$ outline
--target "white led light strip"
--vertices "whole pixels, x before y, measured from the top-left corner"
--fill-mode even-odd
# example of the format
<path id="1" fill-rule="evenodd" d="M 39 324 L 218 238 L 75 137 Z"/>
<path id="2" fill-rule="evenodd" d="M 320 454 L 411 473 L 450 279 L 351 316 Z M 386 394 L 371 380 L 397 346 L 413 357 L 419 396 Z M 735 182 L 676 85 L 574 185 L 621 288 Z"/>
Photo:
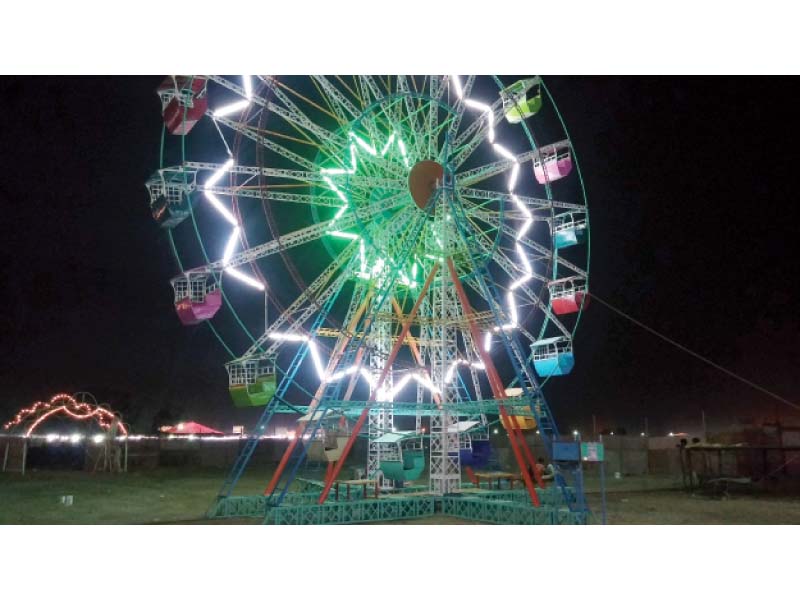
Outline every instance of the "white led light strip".
<path id="1" fill-rule="evenodd" d="M 326 377 L 325 371 L 316 341 L 307 335 L 274 332 L 269 335 L 269 339 L 291 342 L 302 342 L 307 344 L 312 358 L 316 372 L 321 382 L 331 383 L 358 372 L 368 384 L 372 391 L 377 382 L 369 371 L 363 367 L 359 368 L 354 365 L 346 368 Z M 430 391 L 434 396 L 442 393 L 434 384 L 426 372 L 418 373 L 406 373 L 393 387 L 378 391 L 376 399 L 379 402 L 391 402 L 398 393 L 413 379 Z M 445 383 L 451 383 L 456 369 L 459 365 L 467 365 L 479 369 L 484 369 L 484 365 L 481 361 L 472 363 L 463 359 L 458 359 L 451 364 L 446 373 Z"/>
<path id="2" fill-rule="evenodd" d="M 241 226 L 232 212 L 210 190 L 234 164 L 234 158 L 230 158 L 204 182 L 205 189 L 204 193 L 207 200 L 233 228 L 225 247 L 222 259 L 223 266 L 228 264 L 240 240 Z M 242 76 L 245 99 L 233 102 L 213 111 L 211 116 L 214 118 L 231 115 L 247 108 L 252 103 L 252 83 L 251 76 Z M 225 266 L 224 272 L 252 287 L 262 291 L 266 288 L 260 281 L 232 267 Z"/>
<path id="3" fill-rule="evenodd" d="M 487 137 L 495 152 L 503 158 L 514 162 L 508 182 L 508 190 L 513 202 L 526 218 L 517 232 L 515 245 L 516 251 L 520 259 L 520 264 L 515 266 L 522 271 L 522 275 L 511 283 L 507 298 L 508 313 L 511 321 L 501 327 L 496 326 L 485 332 L 483 346 L 486 353 L 491 350 L 493 332 L 506 331 L 519 327 L 516 303 L 513 291 L 533 277 L 532 267 L 524 250 L 519 242 L 526 234 L 533 222 L 533 218 L 529 210 L 514 193 L 520 169 L 520 164 L 514 155 L 506 148 L 495 141 L 494 116 L 491 106 L 469 99 L 463 99 L 463 90 L 458 75 L 452 75 L 451 79 L 457 95 L 463 101 L 466 106 L 486 113 L 488 132 Z"/>
<path id="4" fill-rule="evenodd" d="M 302 342 L 307 343 L 319 380 L 326 383 L 334 382 L 357 371 L 373 390 L 377 382 L 368 370 L 362 366 L 359 370 L 356 366 L 351 366 L 326 377 L 317 344 L 312 338 L 306 335 L 282 333 L 276 333 L 269 334 L 270 339 L 292 342 Z M 435 395 L 442 392 L 435 386 L 427 373 L 411 373 L 405 375 L 391 388 L 379 390 L 376 398 L 378 402 L 391 402 L 394 398 L 412 378 L 425 387 Z M 456 362 L 451 366 L 451 370 L 455 368 Z M 479 368 L 483 367 L 482 363 Z"/>

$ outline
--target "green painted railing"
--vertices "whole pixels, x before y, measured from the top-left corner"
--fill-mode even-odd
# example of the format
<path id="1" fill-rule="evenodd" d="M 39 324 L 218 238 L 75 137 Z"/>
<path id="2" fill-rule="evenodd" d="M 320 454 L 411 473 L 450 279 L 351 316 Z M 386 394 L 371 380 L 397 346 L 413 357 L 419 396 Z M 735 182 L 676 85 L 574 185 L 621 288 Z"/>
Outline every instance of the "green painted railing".
<path id="1" fill-rule="evenodd" d="M 467 520 L 501 524 L 584 524 L 587 519 L 586 514 L 571 512 L 567 509 L 560 488 L 552 487 L 538 491 L 541 507 L 535 507 L 530 504 L 526 490 L 486 490 L 470 493 L 466 486 L 462 495 L 445 497 L 393 495 L 364 499 L 360 488 L 351 488 L 351 499 L 347 501 L 328 500 L 324 505 L 317 504 L 319 493 L 318 481 L 310 480 L 297 480 L 298 487 L 304 491 L 287 494 L 280 507 L 270 507 L 265 496 L 233 496 L 219 499 L 208 514 L 208 518 L 259 518 L 270 524 L 321 524 L 360 523 L 412 519 L 429 516 L 439 513 Z"/>

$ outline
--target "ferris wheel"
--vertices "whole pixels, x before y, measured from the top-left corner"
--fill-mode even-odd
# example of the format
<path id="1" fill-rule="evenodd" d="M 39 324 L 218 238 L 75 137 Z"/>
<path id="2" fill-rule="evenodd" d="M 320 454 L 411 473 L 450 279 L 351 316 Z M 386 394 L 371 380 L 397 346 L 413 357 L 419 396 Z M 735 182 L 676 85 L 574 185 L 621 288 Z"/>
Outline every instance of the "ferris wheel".
<path id="1" fill-rule="evenodd" d="M 521 434 L 527 429 L 557 439 L 558 431 L 542 390 L 549 378 L 568 375 L 575 364 L 572 341 L 588 299 L 589 243 L 588 207 L 575 153 L 563 122 L 540 77 L 448 76 L 166 77 L 158 89 L 164 120 L 160 167 L 147 182 L 152 214 L 168 236 L 180 269 L 172 281 L 176 313 L 185 326 L 207 322 L 230 355 L 227 367 L 231 399 L 237 407 L 265 406 L 258 427 L 264 428 L 276 412 L 300 413 L 295 440 L 314 439 L 330 465 L 330 482 L 336 477 L 359 434 L 367 439 L 366 473 L 380 473 L 383 486 L 416 479 L 427 461 L 430 491 L 444 494 L 459 488 L 462 467 L 486 460 L 493 417 L 506 429 L 521 468 L 526 461 Z M 294 457 L 292 443 L 266 493 L 274 494 Z M 255 441 L 240 456 L 227 484 L 230 492 L 251 456 Z"/>

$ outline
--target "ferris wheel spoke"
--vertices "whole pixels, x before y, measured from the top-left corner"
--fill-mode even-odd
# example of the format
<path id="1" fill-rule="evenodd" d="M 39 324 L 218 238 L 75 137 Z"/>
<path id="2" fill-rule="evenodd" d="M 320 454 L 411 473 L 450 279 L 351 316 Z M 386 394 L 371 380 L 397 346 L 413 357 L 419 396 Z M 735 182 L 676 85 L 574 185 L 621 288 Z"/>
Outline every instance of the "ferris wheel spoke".
<path id="1" fill-rule="evenodd" d="M 250 96 L 243 87 L 224 77 L 219 76 L 209 75 L 208 79 L 236 94 L 243 98 L 247 98 Z M 265 106 L 263 102 L 260 105 Z"/>
<path id="2" fill-rule="evenodd" d="M 470 125 L 466 127 L 462 133 L 457 136 L 454 142 L 454 147 L 458 148 L 470 141 L 477 139 L 481 141 L 488 135 L 491 129 L 488 125 L 488 119 L 484 110 L 479 110 L 475 106 L 469 107 L 465 98 L 465 104 L 476 115 Z M 503 116 L 503 105 L 502 98 L 499 98 L 490 105 L 481 102 L 473 101 L 479 104 L 490 107 L 492 116 L 492 126 L 496 125 Z"/>
<path id="3" fill-rule="evenodd" d="M 415 215 L 413 211 L 399 211 L 394 215 L 385 223 L 381 225 L 381 237 L 386 240 L 389 240 L 388 245 L 380 250 L 375 258 L 387 258 L 392 265 L 396 266 L 393 256 L 401 252 L 413 230 L 410 223 Z"/>
<path id="4" fill-rule="evenodd" d="M 553 255 L 549 249 L 542 245 L 528 238 L 524 238 L 521 241 L 524 246 L 537 251 L 541 253 L 541 255 L 551 260 Z M 556 258 L 557 263 L 561 266 L 565 267 L 581 277 L 588 277 L 587 271 L 581 268 L 559 255 Z"/>
<path id="5" fill-rule="evenodd" d="M 518 231 L 513 228 L 506 223 L 501 224 L 498 216 L 487 211 L 480 211 L 476 210 L 469 215 L 480 219 L 492 226 L 499 229 L 506 235 L 514 239 L 517 237 Z M 528 237 L 523 236 L 517 241 L 524 247 L 537 252 L 541 256 L 552 262 L 553 256 L 552 250 Z M 559 265 L 563 266 L 571 270 L 576 274 L 585 277 L 587 276 L 586 271 L 558 255 L 556 259 Z"/>
<path id="6" fill-rule="evenodd" d="M 352 88 L 340 75 L 334 75 L 335 78 L 347 92 L 349 92 L 351 96 L 355 101 L 356 111 L 356 118 L 360 115 L 362 109 L 358 108 L 360 106 L 364 106 L 362 97 L 359 91 L 359 86 L 354 76 L 352 80 Z"/>
<path id="7" fill-rule="evenodd" d="M 454 140 L 460 126 L 466 107 L 465 100 L 469 98 L 476 78 L 474 75 L 469 75 L 463 87 L 461 95 L 457 97 L 455 108 L 455 115 L 448 129 L 446 137 Z M 439 155 L 441 161 L 445 160 L 445 151 L 448 151 L 448 148 L 443 147 Z M 451 77 L 450 82 L 454 85 L 458 85 Z"/>
<path id="8" fill-rule="evenodd" d="M 229 119 L 225 117 L 216 117 L 218 122 L 239 133 L 279 155 L 307 169 L 314 169 L 315 166 L 313 162 L 289 150 L 283 146 L 258 133 L 254 128 L 250 127 L 243 123 Z"/>
<path id="9" fill-rule="evenodd" d="M 560 208 L 572 210 L 584 210 L 585 206 L 580 204 L 568 203 L 542 198 L 514 194 L 515 197 L 526 206 L 534 210 L 550 210 L 553 208 Z M 458 185 L 458 194 L 463 198 L 494 201 L 499 201 L 511 205 L 513 201 L 512 194 Z"/>
<path id="10" fill-rule="evenodd" d="M 411 88 L 409 88 L 409 92 L 413 93 L 414 97 L 411 101 L 413 108 L 409 109 L 409 115 L 414 115 L 415 123 L 414 130 L 416 131 L 419 129 L 420 125 L 418 118 L 423 106 L 423 97 L 421 91 L 424 90 L 425 82 L 425 76 L 423 79 L 422 88 L 418 87 L 416 79 L 413 75 L 410 76 Z"/>
<path id="11" fill-rule="evenodd" d="M 412 105 L 410 101 L 410 97 L 404 94 L 400 81 L 401 76 L 397 76 L 395 82 L 396 91 L 394 93 L 401 96 L 402 100 L 398 99 L 393 101 L 388 109 L 392 115 L 391 119 L 395 126 L 394 132 L 398 133 L 416 129 L 410 123 Z M 410 149 L 412 157 L 418 156 L 416 149 L 416 139 L 405 140 L 407 152 Z M 391 87 L 391 80 L 389 83 L 388 93 L 392 96 Z M 404 107 L 407 112 L 406 116 L 403 113 Z"/>
<path id="12" fill-rule="evenodd" d="M 435 79 L 437 83 L 435 92 L 432 92 L 431 95 L 437 103 L 441 101 L 444 94 L 447 89 L 448 83 L 450 77 L 448 75 L 444 75 Z"/>
<path id="13" fill-rule="evenodd" d="M 311 300 L 309 304 L 301 308 L 298 312 L 294 313 L 291 322 L 287 328 L 281 330 L 288 320 L 277 321 L 270 327 L 268 332 L 265 337 L 269 338 L 269 336 L 275 333 L 288 334 L 296 334 L 303 330 L 304 324 L 313 316 L 319 312 L 323 304 L 327 302 L 333 295 L 338 294 L 349 278 L 352 276 L 349 269 L 345 269 L 333 282 L 333 283 Z M 283 335 L 278 339 L 272 339 L 265 353 L 266 355 L 274 356 L 287 339 Z M 285 316 L 290 311 L 286 311 Z"/>
<path id="14" fill-rule="evenodd" d="M 532 150 L 516 156 L 516 160 L 503 159 L 492 162 L 457 174 L 457 181 L 463 187 L 470 186 L 479 182 L 503 173 L 510 169 L 516 164 L 521 165 L 528 161 L 532 160 L 539 152 Z"/>
<path id="15" fill-rule="evenodd" d="M 553 323 L 567 339 L 571 338 L 571 333 L 561 322 L 550 309 L 547 303 L 543 302 L 541 298 L 541 294 L 536 294 L 525 282 L 516 287 L 514 291 L 522 291 L 524 295 L 528 297 Z M 515 278 L 519 277 L 519 268 L 507 257 L 501 252 L 495 254 L 496 258 L 495 262 L 510 277 Z"/>
<path id="16" fill-rule="evenodd" d="M 383 97 L 379 89 L 370 76 L 358 76 L 357 80 L 358 86 L 361 92 L 361 96 L 362 110 L 365 111 L 371 102 L 370 97 L 371 93 L 375 95 L 375 100 L 378 101 Z M 361 120 L 374 143 L 379 139 L 379 133 L 374 120 L 368 118 Z"/>
<path id="17" fill-rule="evenodd" d="M 303 101 L 315 109 L 329 116 L 335 120 L 339 120 L 338 116 L 330 105 L 331 111 L 322 106 L 317 102 L 309 98 L 305 95 L 293 89 L 278 79 L 275 79 L 276 84 L 283 88 L 289 93 Z M 344 120 L 342 120 L 339 125 L 344 124 Z M 319 88 L 315 85 L 316 88 L 319 92 Z"/>
<path id="18" fill-rule="evenodd" d="M 408 81 L 405 75 L 397 75 L 397 84 L 398 90 L 403 96 L 407 114 L 406 123 L 407 129 L 415 132 L 413 139 L 409 140 L 414 157 L 417 159 L 422 156 L 420 141 L 416 133 L 418 129 L 418 124 L 417 111 L 415 108 L 415 103 L 412 99 L 412 92 L 408 85 Z"/>
<path id="19" fill-rule="evenodd" d="M 313 133 L 320 139 L 336 147 L 344 146 L 345 141 L 337 138 L 324 128 L 315 124 L 307 117 L 281 92 L 282 96 L 295 108 L 296 112 L 280 106 L 257 95 L 248 96 L 243 87 L 223 77 L 215 76 L 209 76 L 210 80 L 245 98 L 249 98 L 252 103 L 281 117 L 288 122 Z M 274 92 L 276 87 L 272 81 L 262 78 L 260 79 Z M 217 120 L 222 117 L 213 117 L 213 111 L 211 116 Z"/>
<path id="20" fill-rule="evenodd" d="M 368 86 L 376 101 L 380 102 L 380 109 L 386 119 L 393 134 L 400 137 L 405 146 L 412 148 L 412 159 L 417 159 L 421 156 L 420 139 L 418 127 L 418 121 L 413 111 L 413 105 L 410 101 L 409 96 L 405 96 L 403 103 L 399 99 L 394 99 L 388 107 L 384 101 L 387 97 L 380 91 L 371 76 L 364 76 Z M 389 162 L 394 172 L 400 172 L 405 177 L 405 172 L 401 171 Z M 402 108 L 404 104 L 409 115 L 404 118 L 402 114 Z M 414 132 L 413 139 L 405 139 L 408 131 Z M 398 76 L 398 92 L 400 89 L 400 76 Z M 408 87 L 403 76 L 403 83 Z"/>
<path id="21" fill-rule="evenodd" d="M 281 108 L 274 103 L 270 103 L 269 108 L 274 112 L 281 115 L 284 119 L 304 128 L 314 134 L 321 140 L 340 150 L 346 146 L 347 140 L 337 136 L 324 127 L 313 122 L 289 97 L 283 90 L 281 82 L 274 78 L 270 78 L 265 80 L 270 89 L 278 100 L 285 106 Z"/>
<path id="22" fill-rule="evenodd" d="M 215 261 L 200 270 L 220 270 L 244 265 L 288 249 L 311 242 L 330 234 L 332 230 L 345 231 L 357 225 L 358 221 L 365 222 L 371 221 L 374 216 L 380 214 L 380 210 L 388 210 L 398 201 L 394 198 L 388 198 L 374 204 L 368 209 L 348 212 L 340 217 L 318 223 L 284 235 L 265 243 L 245 250 L 237 254 L 233 254 L 227 261 L 223 260 Z"/>
<path id="23" fill-rule="evenodd" d="M 492 128 L 486 127 L 481 133 L 477 135 L 465 145 L 461 147 L 456 147 L 455 151 L 456 155 L 452 162 L 454 169 L 458 169 L 475 151 L 483 142 L 489 134 L 497 124 L 500 119 L 494 121 Z"/>
<path id="24" fill-rule="evenodd" d="M 277 317 L 266 330 L 251 346 L 244 354 L 243 358 L 263 352 L 262 348 L 270 341 L 270 336 L 280 331 L 293 333 L 302 327 L 315 310 L 343 285 L 350 273 L 350 263 L 357 254 L 358 242 L 352 241 L 347 246 L 323 272 L 319 274 L 291 304 L 288 308 Z M 273 340 L 266 354 L 275 353 L 283 340 Z M 325 287 L 332 279 L 335 273 L 341 269 L 342 271 L 329 287 Z M 288 331 L 285 327 L 289 324 Z"/>
<path id="25" fill-rule="evenodd" d="M 492 115 L 492 128 L 488 127 L 488 124 L 485 112 L 481 113 L 481 117 L 475 119 L 465 131 L 456 138 L 454 145 L 460 154 L 457 160 L 458 165 L 462 164 L 466 159 L 489 133 L 494 126 L 502 120 L 504 116 L 503 99 L 500 97 L 492 103 L 490 107 Z M 540 81 L 539 76 L 524 80 L 523 92 L 526 92 Z M 478 134 L 467 143 L 467 140 L 476 132 Z M 467 144 L 462 150 L 458 148 L 465 144 Z"/>
<path id="26" fill-rule="evenodd" d="M 281 179 L 286 179 L 310 183 L 318 183 L 325 182 L 324 174 L 314 171 L 307 171 L 238 165 L 233 165 L 226 170 L 231 173 L 246 175 L 259 175 Z M 399 191 L 408 191 L 406 179 L 373 177 L 358 175 L 348 175 L 347 182 L 355 188 L 380 188 Z M 193 161 L 183 163 L 184 168 L 202 170 L 217 171 L 223 168 L 224 164 Z"/>
<path id="27" fill-rule="evenodd" d="M 438 135 L 438 102 L 445 87 L 439 77 L 431 75 L 430 80 L 430 95 L 433 99 L 428 108 L 426 146 L 427 144 L 427 156 L 436 156 L 435 139 Z"/>
<path id="28" fill-rule="evenodd" d="M 331 111 L 336 115 L 336 119 L 340 127 L 345 125 L 349 120 L 345 113 L 342 105 L 329 95 L 314 75 L 310 79 L 310 80 L 319 95 Z"/>
<path id="29" fill-rule="evenodd" d="M 525 282 L 516 287 L 513 291 L 520 291 L 547 316 L 566 338 L 571 338 L 571 333 L 552 312 L 547 304 L 541 300 L 540 294 L 535 293 Z M 494 262 L 507 274 L 512 281 L 519 278 L 520 270 L 518 266 L 512 261 L 501 251 L 495 251 L 493 258 Z M 507 290 L 511 291 L 510 286 Z"/>
<path id="30" fill-rule="evenodd" d="M 366 105 L 371 104 L 370 94 L 375 101 L 381 101 L 384 97 L 383 93 L 375 82 L 372 76 L 367 75 L 363 75 L 358 77 L 361 83 L 363 98 Z"/>
<path id="31" fill-rule="evenodd" d="M 500 254 L 500 259 L 503 260 L 505 265 L 512 265 L 514 268 L 511 274 L 512 282 L 517 282 L 515 288 L 522 288 L 525 293 L 533 300 L 537 298 L 537 294 L 526 285 L 525 275 L 528 275 L 527 279 L 534 279 L 546 283 L 550 281 L 546 276 L 536 273 L 531 264 L 531 259 L 528 257 L 522 258 L 515 247 L 515 261 L 509 258 L 501 247 L 495 247 L 493 241 L 489 239 L 486 233 L 481 231 L 480 235 L 476 236 L 480 249 L 487 254 Z"/>
<path id="32" fill-rule="evenodd" d="M 342 203 L 339 197 L 308 194 L 299 194 L 275 191 L 268 188 L 256 187 L 252 188 L 244 187 L 226 186 L 210 187 L 198 186 L 199 191 L 209 191 L 215 194 L 227 196 L 236 196 L 242 198 L 252 198 L 256 199 L 333 208 L 340 208 Z"/>
<path id="33" fill-rule="evenodd" d="M 377 102 L 381 113 L 386 121 L 384 127 L 391 132 L 387 134 L 389 142 L 399 137 L 399 144 L 406 144 L 402 139 L 402 121 L 398 119 L 393 106 L 386 106 L 384 94 L 371 76 L 359 76 L 359 83 L 362 89 L 365 104 L 370 104 L 370 94 Z M 377 150 L 387 136 L 380 133 L 378 120 L 374 117 L 361 119 L 363 124 L 371 138 L 372 148 Z M 375 169 L 382 168 L 404 178 L 406 174 L 399 165 L 385 160 L 380 166 L 375 165 Z M 372 165 L 368 156 L 365 164 Z M 399 104 L 399 100 L 391 104 L 395 105 Z M 372 156 L 376 156 L 373 151 Z"/>
<path id="34" fill-rule="evenodd" d="M 523 213 L 513 210 L 504 211 L 504 217 L 502 221 L 496 211 L 483 209 L 481 206 L 465 203 L 467 214 L 470 219 L 476 218 L 490 225 L 496 230 L 500 230 L 506 235 L 510 236 L 516 241 L 522 241 L 526 237 L 520 235 L 520 231 L 527 230 L 532 223 L 537 222 L 546 222 L 547 219 L 533 217 L 529 217 Z M 506 223 L 506 219 L 526 221 L 520 228 L 513 228 Z"/>
<path id="35" fill-rule="evenodd" d="M 350 114 L 349 118 L 345 117 L 345 121 L 357 118 L 361 112 L 326 76 L 312 76 L 312 79 L 316 81 L 322 88 L 327 95 L 332 104 L 339 107 L 344 116 L 344 111 Z"/>

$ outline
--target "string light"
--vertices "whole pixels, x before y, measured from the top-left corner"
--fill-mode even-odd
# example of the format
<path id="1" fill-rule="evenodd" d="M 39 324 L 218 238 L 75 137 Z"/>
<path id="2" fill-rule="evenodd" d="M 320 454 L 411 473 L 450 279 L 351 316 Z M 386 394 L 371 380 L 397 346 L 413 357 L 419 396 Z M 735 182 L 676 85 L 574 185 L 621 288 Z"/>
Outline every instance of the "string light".
<path id="1" fill-rule="evenodd" d="M 55 395 L 46 402 L 38 401 L 26 408 L 20 410 L 14 418 L 4 424 L 3 429 L 9 430 L 32 418 L 33 422 L 26 430 L 25 437 L 29 437 L 40 424 L 57 413 L 63 413 L 75 420 L 79 421 L 94 418 L 102 428 L 109 429 L 116 416 L 109 410 L 80 401 L 68 394 L 61 393 Z M 119 422 L 120 430 L 127 435 L 127 430 L 123 423 Z"/>

